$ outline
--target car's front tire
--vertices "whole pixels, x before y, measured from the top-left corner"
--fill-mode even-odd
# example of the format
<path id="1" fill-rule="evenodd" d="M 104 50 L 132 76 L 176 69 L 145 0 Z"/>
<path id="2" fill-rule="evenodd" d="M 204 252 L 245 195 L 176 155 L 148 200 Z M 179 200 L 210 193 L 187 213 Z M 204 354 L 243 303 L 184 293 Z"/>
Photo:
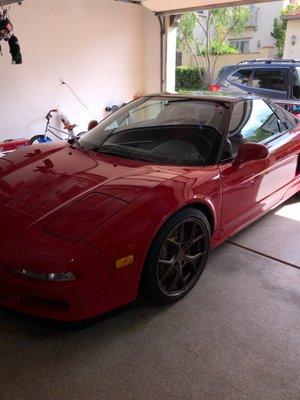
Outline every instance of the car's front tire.
<path id="1" fill-rule="evenodd" d="M 204 213 L 193 207 L 181 210 L 168 219 L 159 231 L 154 240 L 147 257 L 144 274 L 145 283 L 149 293 L 153 299 L 162 304 L 168 304 L 177 301 L 183 297 L 194 287 L 201 275 L 205 267 L 210 246 L 210 241 L 211 231 L 209 222 Z"/>

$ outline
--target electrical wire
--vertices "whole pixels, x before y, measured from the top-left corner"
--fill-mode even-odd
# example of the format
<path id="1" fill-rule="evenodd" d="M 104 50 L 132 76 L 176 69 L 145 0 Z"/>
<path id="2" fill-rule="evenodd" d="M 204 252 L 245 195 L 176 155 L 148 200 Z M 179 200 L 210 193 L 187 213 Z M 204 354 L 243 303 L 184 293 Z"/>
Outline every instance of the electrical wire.
<path id="1" fill-rule="evenodd" d="M 98 116 L 90 110 L 90 108 L 81 100 L 79 96 L 72 88 L 67 82 L 63 81 L 62 80 L 62 85 L 65 85 L 70 91 L 80 104 L 94 117 L 98 120 L 99 118 L 99 116 Z"/>

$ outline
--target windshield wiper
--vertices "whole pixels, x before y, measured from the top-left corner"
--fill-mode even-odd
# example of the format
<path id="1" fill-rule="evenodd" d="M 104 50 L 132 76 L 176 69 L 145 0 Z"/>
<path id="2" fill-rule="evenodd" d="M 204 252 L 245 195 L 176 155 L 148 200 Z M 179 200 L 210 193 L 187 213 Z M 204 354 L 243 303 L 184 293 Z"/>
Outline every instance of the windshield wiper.
<path id="1" fill-rule="evenodd" d="M 67 141 L 69 144 L 78 148 L 84 149 L 84 148 L 81 144 L 80 146 L 79 139 L 77 137 L 73 137 L 75 138 L 72 138 Z"/>
<path id="2" fill-rule="evenodd" d="M 119 156 L 123 158 L 132 159 L 142 161 L 151 162 L 152 158 L 141 155 L 127 149 L 120 148 L 119 146 L 113 145 L 102 145 L 93 148 L 90 150 L 104 154 L 111 155 Z"/>

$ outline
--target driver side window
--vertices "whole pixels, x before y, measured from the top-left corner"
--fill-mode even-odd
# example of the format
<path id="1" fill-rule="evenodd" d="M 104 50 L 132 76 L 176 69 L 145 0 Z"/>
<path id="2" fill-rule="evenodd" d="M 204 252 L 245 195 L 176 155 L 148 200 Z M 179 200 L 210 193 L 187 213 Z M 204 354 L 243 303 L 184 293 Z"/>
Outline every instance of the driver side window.
<path id="1" fill-rule="evenodd" d="M 233 158 L 237 155 L 240 145 L 247 142 L 261 143 L 267 140 L 274 135 L 280 132 L 280 129 L 277 116 L 267 104 L 266 102 L 260 99 L 256 99 L 252 100 L 248 100 L 237 103 L 234 108 L 229 129 L 227 144 L 227 152 L 231 152 Z"/>

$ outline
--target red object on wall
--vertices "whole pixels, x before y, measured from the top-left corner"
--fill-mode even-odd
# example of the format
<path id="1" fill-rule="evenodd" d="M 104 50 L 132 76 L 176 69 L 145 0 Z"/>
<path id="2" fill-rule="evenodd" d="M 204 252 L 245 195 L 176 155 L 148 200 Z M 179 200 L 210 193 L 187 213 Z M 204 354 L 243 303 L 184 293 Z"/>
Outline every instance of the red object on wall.
<path id="1" fill-rule="evenodd" d="M 0 142 L 0 151 L 2 152 L 6 152 L 15 150 L 22 147 L 29 146 L 30 144 L 30 139 L 17 139 L 15 140 L 7 140 Z"/>

